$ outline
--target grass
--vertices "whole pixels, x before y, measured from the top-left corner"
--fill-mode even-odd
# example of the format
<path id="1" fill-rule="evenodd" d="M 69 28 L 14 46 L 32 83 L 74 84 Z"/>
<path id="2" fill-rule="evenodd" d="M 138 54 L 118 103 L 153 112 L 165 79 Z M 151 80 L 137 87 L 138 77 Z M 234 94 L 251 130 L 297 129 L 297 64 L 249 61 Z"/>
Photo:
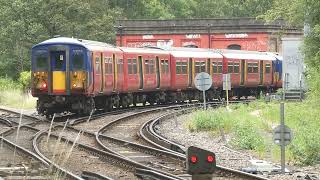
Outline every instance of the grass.
<path id="1" fill-rule="evenodd" d="M 0 105 L 14 108 L 31 109 L 36 107 L 36 98 L 34 98 L 29 94 L 27 94 L 23 93 L 21 84 L 15 81 L 9 79 L 1 78 L 0 79 Z"/>
<path id="2" fill-rule="evenodd" d="M 262 101 L 256 101 L 247 105 L 241 104 L 231 105 L 230 110 L 226 110 L 226 108 L 213 109 L 205 111 L 201 110 L 193 112 L 187 124 L 188 128 L 192 131 L 210 131 L 215 134 L 219 134 L 219 128 L 223 128 L 225 133 L 229 133 L 232 137 L 228 144 L 236 148 L 255 151 L 261 158 L 271 154 L 272 159 L 279 162 L 280 156 L 280 149 L 278 145 L 273 144 L 272 135 L 272 129 L 278 125 L 280 121 L 280 107 L 279 102 L 266 103 Z M 315 164 L 320 162 L 320 140 L 319 142 L 320 132 L 319 128 L 320 126 L 320 104 L 314 100 L 306 100 L 303 102 L 285 103 L 285 122 L 292 130 L 294 134 L 294 138 L 291 144 L 287 146 L 286 156 L 289 161 L 296 164 L 309 165 Z"/>

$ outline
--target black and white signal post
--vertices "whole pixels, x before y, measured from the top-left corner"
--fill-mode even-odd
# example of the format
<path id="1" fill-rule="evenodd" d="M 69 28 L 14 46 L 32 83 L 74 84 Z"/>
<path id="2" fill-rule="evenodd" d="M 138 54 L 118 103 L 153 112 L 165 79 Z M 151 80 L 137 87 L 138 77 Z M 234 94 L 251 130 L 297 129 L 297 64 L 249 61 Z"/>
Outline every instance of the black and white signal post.
<path id="1" fill-rule="evenodd" d="M 195 86 L 197 89 L 203 92 L 204 109 L 206 109 L 206 100 L 205 91 L 211 88 L 212 84 L 212 80 L 211 76 L 207 73 L 203 72 L 197 74 L 194 80 Z"/>

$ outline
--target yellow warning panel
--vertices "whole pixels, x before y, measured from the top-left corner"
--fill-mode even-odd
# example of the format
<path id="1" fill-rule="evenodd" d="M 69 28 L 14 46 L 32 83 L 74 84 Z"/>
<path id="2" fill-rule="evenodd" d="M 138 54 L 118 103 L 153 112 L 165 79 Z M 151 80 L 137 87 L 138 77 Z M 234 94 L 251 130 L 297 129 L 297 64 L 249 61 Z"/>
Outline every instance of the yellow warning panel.
<path id="1" fill-rule="evenodd" d="M 64 71 L 53 71 L 52 86 L 53 84 L 53 93 L 62 93 L 66 91 L 66 75 Z"/>

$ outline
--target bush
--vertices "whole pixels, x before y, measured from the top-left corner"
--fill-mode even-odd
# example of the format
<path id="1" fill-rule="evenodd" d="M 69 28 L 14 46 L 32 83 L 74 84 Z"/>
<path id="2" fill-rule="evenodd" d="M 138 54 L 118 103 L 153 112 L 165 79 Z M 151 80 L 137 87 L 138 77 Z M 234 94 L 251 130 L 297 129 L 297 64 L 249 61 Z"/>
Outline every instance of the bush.
<path id="1" fill-rule="evenodd" d="M 12 80 L 7 78 L 0 78 L 0 91 L 11 90 L 18 90 L 16 89 L 20 90 L 21 89 L 21 85 L 15 81 Z"/>
<path id="2" fill-rule="evenodd" d="M 230 143 L 232 145 L 239 148 L 249 150 L 254 150 L 259 151 L 265 148 L 264 141 L 261 135 L 257 133 L 256 129 L 254 127 L 251 123 L 247 122 L 243 123 L 239 123 L 235 125 L 233 129 L 234 135 Z"/>
<path id="3" fill-rule="evenodd" d="M 23 91 L 26 91 L 30 89 L 31 87 L 31 72 L 29 71 L 25 71 L 20 73 L 20 78 L 19 76 L 18 82 L 21 84 Z"/>

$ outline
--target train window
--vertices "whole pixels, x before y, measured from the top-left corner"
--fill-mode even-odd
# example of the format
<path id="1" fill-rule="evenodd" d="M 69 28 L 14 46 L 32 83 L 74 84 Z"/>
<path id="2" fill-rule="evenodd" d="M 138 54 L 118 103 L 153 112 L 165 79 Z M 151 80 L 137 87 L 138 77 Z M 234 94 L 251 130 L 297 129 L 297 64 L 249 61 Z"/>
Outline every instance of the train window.
<path id="1" fill-rule="evenodd" d="M 205 66 L 206 68 L 205 63 L 206 62 L 196 62 L 195 65 L 195 71 L 196 73 L 205 72 Z"/>
<path id="2" fill-rule="evenodd" d="M 248 63 L 247 68 L 247 72 L 250 73 L 258 73 L 258 63 Z"/>
<path id="3" fill-rule="evenodd" d="M 118 74 L 122 74 L 123 72 L 123 59 L 118 59 L 117 62 L 117 66 Z"/>
<path id="4" fill-rule="evenodd" d="M 35 61 L 36 69 L 46 70 L 48 68 L 47 53 L 47 52 L 43 50 L 40 50 L 36 52 L 35 57 Z"/>
<path id="5" fill-rule="evenodd" d="M 149 68 L 150 74 L 154 74 L 154 61 L 152 58 L 149 62 Z"/>
<path id="6" fill-rule="evenodd" d="M 73 50 L 72 53 L 72 66 L 74 70 L 84 69 L 84 54 L 82 50 Z"/>
<path id="7" fill-rule="evenodd" d="M 258 63 L 253 63 L 253 73 L 258 73 Z"/>
<path id="8" fill-rule="evenodd" d="M 165 74 L 166 69 L 165 68 L 165 60 L 162 59 L 160 62 L 161 68 L 161 73 L 164 74 Z"/>
<path id="9" fill-rule="evenodd" d="M 169 60 L 165 60 L 165 68 L 166 66 L 165 70 L 166 68 L 166 73 L 169 74 Z"/>
<path id="10" fill-rule="evenodd" d="M 105 71 L 106 69 L 105 73 L 108 74 L 112 74 L 112 59 L 110 56 L 109 58 L 105 58 Z"/>
<path id="11" fill-rule="evenodd" d="M 222 73 L 222 62 L 218 62 L 218 73 Z"/>
<path id="12" fill-rule="evenodd" d="M 100 58 L 98 57 L 96 57 L 95 62 L 95 68 L 96 74 L 100 74 Z"/>
<path id="13" fill-rule="evenodd" d="M 54 61 L 54 65 L 53 69 L 56 70 L 61 70 L 63 68 L 65 60 L 64 56 L 61 54 L 54 54 L 54 58 L 53 56 Z"/>
<path id="14" fill-rule="evenodd" d="M 228 64 L 228 73 L 233 73 L 233 64 L 234 63 L 230 62 Z"/>
<path id="15" fill-rule="evenodd" d="M 265 73 L 268 74 L 270 73 L 270 68 L 271 70 L 270 64 L 266 64 L 265 67 Z"/>
<path id="16" fill-rule="evenodd" d="M 214 73 L 218 73 L 217 62 L 212 62 L 213 72 Z"/>
<path id="17" fill-rule="evenodd" d="M 136 59 L 132 59 L 133 73 L 133 74 L 137 74 L 137 60 Z"/>
<path id="18" fill-rule="evenodd" d="M 149 60 L 145 60 L 145 70 L 144 68 L 145 74 L 150 74 L 150 70 L 149 67 L 150 69 L 149 64 Z"/>
<path id="19" fill-rule="evenodd" d="M 178 61 L 176 63 L 176 74 L 181 74 L 181 63 L 182 62 Z"/>
<path id="20" fill-rule="evenodd" d="M 234 73 L 239 73 L 239 63 L 234 63 Z"/>
<path id="21" fill-rule="evenodd" d="M 188 66 L 187 62 L 181 62 L 181 74 L 187 74 L 187 66 Z"/>
<path id="22" fill-rule="evenodd" d="M 168 74 L 169 72 L 169 65 L 168 60 L 163 60 L 165 59 L 161 60 L 161 73 L 164 74 Z"/>
<path id="23" fill-rule="evenodd" d="M 133 74 L 132 70 L 132 66 L 131 59 L 128 59 L 128 74 Z"/>

